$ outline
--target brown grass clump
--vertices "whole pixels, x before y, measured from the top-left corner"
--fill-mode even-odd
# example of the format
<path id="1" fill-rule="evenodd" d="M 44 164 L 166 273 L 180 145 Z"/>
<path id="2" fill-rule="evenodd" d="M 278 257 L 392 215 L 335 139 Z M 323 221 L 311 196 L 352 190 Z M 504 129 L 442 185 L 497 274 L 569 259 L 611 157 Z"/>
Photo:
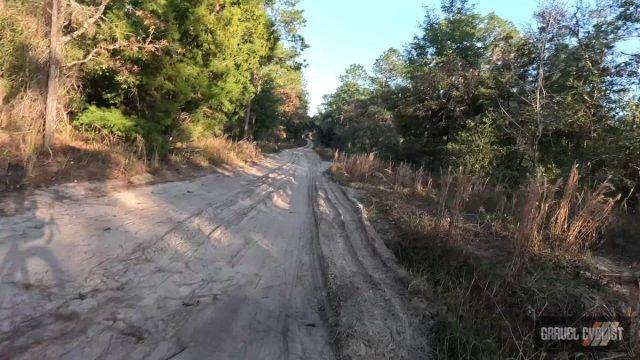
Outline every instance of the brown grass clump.
<path id="1" fill-rule="evenodd" d="M 203 166 L 210 165 L 238 165 L 243 163 L 256 161 L 261 158 L 261 150 L 253 143 L 245 141 L 241 141 L 235 142 L 226 137 L 211 138 L 198 140 L 190 144 L 190 147 L 198 149 L 202 155 L 201 161 Z"/>
<path id="2" fill-rule="evenodd" d="M 334 156 L 334 165 L 331 170 L 334 173 L 340 171 L 347 175 L 351 181 L 364 182 L 380 171 L 383 166 L 382 162 L 378 160 L 374 153 L 353 155 L 344 155 L 336 152 Z"/>
<path id="3" fill-rule="evenodd" d="M 46 27 L 38 10 L 34 9 L 34 13 L 25 13 L 11 9 L 6 9 L 0 15 L 0 45 L 3 49 L 0 53 L 0 126 L 0 170 L 6 167 L 8 162 L 21 164 L 29 169 L 33 166 L 40 141 L 40 135 L 44 114 L 46 78 L 47 78 L 46 67 L 48 56 L 48 43 L 46 37 Z"/>
<path id="4" fill-rule="evenodd" d="M 580 177 L 577 164 L 573 166 L 565 186 L 563 195 L 553 220 L 551 227 L 551 233 L 553 237 L 560 238 L 565 231 L 566 233 L 569 222 L 570 211 L 577 193 L 577 189 Z"/>
<path id="5" fill-rule="evenodd" d="M 16 162 L 24 164 L 26 168 L 31 168 L 39 147 L 41 139 L 41 124 L 39 120 L 43 118 L 44 114 L 44 101 L 41 95 L 34 91 L 26 91 L 20 94 L 0 110 L 0 148 L 2 148 L 4 160 L 8 162 Z"/>
<path id="6" fill-rule="evenodd" d="M 355 182 L 364 182 L 376 180 L 380 180 L 393 186 L 395 190 L 403 191 L 408 190 L 419 195 L 425 196 L 430 192 L 433 187 L 433 178 L 422 168 L 415 170 L 407 163 L 400 163 L 399 165 L 381 160 L 374 153 L 362 154 L 343 154 L 336 150 L 333 156 L 333 163 L 330 171 L 335 175 L 340 174 L 344 176 L 349 180 Z"/>
<path id="7" fill-rule="evenodd" d="M 455 231 L 456 224 L 462 221 L 468 208 L 479 212 L 499 211 L 500 215 L 515 218 L 518 222 L 514 236 L 514 247 L 518 249 L 517 262 L 524 261 L 532 253 L 539 253 L 547 250 L 562 251 L 573 253 L 592 247 L 598 243 L 599 236 L 607 224 L 616 202 L 620 199 L 620 195 L 613 195 L 614 189 L 609 181 L 604 182 L 592 190 L 580 187 L 580 176 L 577 164 L 572 168 L 566 182 L 560 179 L 552 185 L 542 178 L 529 182 L 518 191 L 506 195 L 502 189 L 488 187 L 488 179 L 474 174 L 464 168 L 443 172 L 437 182 L 422 168 L 415 170 L 407 163 L 394 164 L 380 160 L 373 153 L 349 155 L 336 153 L 331 171 L 335 174 L 340 174 L 350 181 L 359 182 L 372 181 L 379 178 L 395 190 L 424 196 L 435 199 L 440 219 L 437 223 L 446 228 L 437 230 L 449 236 Z M 512 198 L 513 207 L 505 209 L 508 197 Z M 522 264 L 515 266 L 520 269 Z"/>
<path id="8" fill-rule="evenodd" d="M 413 191 L 416 195 L 423 196 L 427 196 L 431 192 L 433 185 L 433 178 L 427 173 L 423 167 L 421 167 L 414 173 Z"/>
<path id="9" fill-rule="evenodd" d="M 460 215 L 470 200 L 473 195 L 484 192 L 488 180 L 483 178 L 483 177 L 471 174 L 467 169 L 460 167 L 457 172 L 453 174 L 453 179 L 455 186 L 455 191 L 451 202 L 450 207 L 454 213 Z"/>
<path id="10" fill-rule="evenodd" d="M 394 168 L 392 164 L 390 170 L 393 185 L 397 190 L 401 189 L 408 188 L 412 187 L 415 183 L 415 175 L 413 170 L 409 164 L 403 162 Z"/>
<path id="11" fill-rule="evenodd" d="M 261 158 L 261 153 L 255 144 L 243 141 L 235 142 L 227 138 L 213 138 L 175 147 L 167 159 L 161 159 L 157 152 L 149 154 L 145 145 L 145 141 L 140 137 L 134 142 L 125 141 L 116 137 L 103 134 L 83 134 L 64 126 L 65 131 L 55 143 L 51 152 L 41 153 L 33 157 L 32 166 L 19 182 L 30 186 L 46 184 L 94 180 L 117 179 L 128 181 L 137 175 L 164 169 L 176 169 L 180 176 L 195 175 L 211 166 L 224 165 L 236 166 L 244 163 L 256 161 Z M 0 164 L 0 191 L 11 190 L 14 186 L 8 186 L 3 179 L 10 177 L 8 166 Z"/>
<path id="12" fill-rule="evenodd" d="M 0 149 L 0 170 L 7 167 L 7 163 L 19 164 L 31 172 L 35 165 L 42 140 L 43 123 L 47 89 L 49 45 L 47 24 L 43 5 L 34 3 L 28 3 L 14 9 L 10 7 L 0 14 L 0 74 Z M 63 111 L 74 86 L 76 75 L 72 69 L 66 69 L 59 93 L 58 122 L 60 126 L 55 131 L 62 136 L 57 146 L 68 145 L 80 138 L 69 138 L 68 123 Z"/>
<path id="13" fill-rule="evenodd" d="M 115 179 L 128 179 L 133 176 L 144 173 L 150 165 L 145 155 L 145 148 L 138 145 L 122 141 L 114 137 L 101 136 L 88 139 L 77 133 L 69 134 L 69 138 L 59 139 L 54 145 L 50 152 L 42 153 L 35 158 L 34 165 L 30 171 L 27 182 L 33 185 L 90 180 Z"/>
<path id="14" fill-rule="evenodd" d="M 564 243 L 567 248 L 573 250 L 578 250 L 588 248 L 596 244 L 599 234 L 608 223 L 615 205 L 620 198 L 620 195 L 613 196 L 609 195 L 615 190 L 608 180 L 598 186 L 595 191 L 581 194 L 582 206 L 573 217 L 564 235 Z"/>
<path id="15" fill-rule="evenodd" d="M 545 226 L 545 219 L 548 215 L 551 204 L 550 194 L 550 188 L 544 180 L 542 181 L 532 181 L 522 189 L 522 201 L 521 210 L 519 215 L 520 219 L 517 236 L 518 241 L 517 244 L 520 252 L 526 252 L 530 251 L 537 252 L 541 250 L 543 245 Z"/>
<path id="16" fill-rule="evenodd" d="M 608 223 L 616 202 L 620 199 L 620 195 L 614 195 L 614 188 L 608 180 L 602 183 L 592 191 L 579 188 L 579 177 L 578 166 L 573 166 L 567 181 L 562 188 L 562 178 L 556 184 L 551 186 L 544 180 L 535 181 L 523 188 L 521 192 L 523 197 L 519 231 L 520 245 L 529 251 L 536 252 L 547 249 L 561 250 L 573 253 L 592 247 L 597 244 L 600 234 Z"/>

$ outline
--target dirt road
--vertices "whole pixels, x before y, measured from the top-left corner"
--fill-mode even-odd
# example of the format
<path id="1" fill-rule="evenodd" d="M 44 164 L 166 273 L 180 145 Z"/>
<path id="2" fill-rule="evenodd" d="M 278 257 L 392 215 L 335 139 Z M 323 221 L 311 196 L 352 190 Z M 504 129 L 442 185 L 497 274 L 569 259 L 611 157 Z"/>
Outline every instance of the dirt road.
<path id="1" fill-rule="evenodd" d="M 327 167 L 310 148 L 299 148 L 266 158 L 263 162 L 228 173 L 213 174 L 193 180 L 124 189 L 106 190 L 96 193 L 95 185 L 65 185 L 28 195 L 19 194 L 3 199 L 0 221 L 0 359 L 321 359 L 344 358 L 428 358 L 429 351 L 419 326 L 419 315 L 406 303 L 406 278 L 349 195 L 321 173 Z"/>

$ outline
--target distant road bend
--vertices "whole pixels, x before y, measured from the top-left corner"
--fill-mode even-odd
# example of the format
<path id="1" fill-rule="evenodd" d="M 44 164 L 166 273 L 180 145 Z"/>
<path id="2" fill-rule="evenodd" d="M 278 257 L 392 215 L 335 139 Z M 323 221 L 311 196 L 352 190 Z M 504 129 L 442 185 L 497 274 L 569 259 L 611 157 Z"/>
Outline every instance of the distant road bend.
<path id="1" fill-rule="evenodd" d="M 14 195 L 2 201 L 4 209 L 0 218 L 0 359 L 249 359 L 428 358 L 428 346 L 420 335 L 406 300 L 406 276 L 367 222 L 351 195 L 321 174 L 327 167 L 309 147 L 288 150 L 267 157 L 263 162 L 228 173 L 218 173 L 191 180 L 93 193 L 80 184 L 62 185 L 28 195 Z"/>

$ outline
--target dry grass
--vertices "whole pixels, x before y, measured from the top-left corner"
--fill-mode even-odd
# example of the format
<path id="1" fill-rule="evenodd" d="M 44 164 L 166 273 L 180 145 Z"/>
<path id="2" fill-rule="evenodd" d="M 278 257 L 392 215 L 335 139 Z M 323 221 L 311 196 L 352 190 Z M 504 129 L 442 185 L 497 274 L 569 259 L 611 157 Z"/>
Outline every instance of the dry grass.
<path id="1" fill-rule="evenodd" d="M 551 184 L 543 180 L 532 181 L 517 191 L 509 192 L 502 188 L 490 186 L 486 179 L 472 175 L 464 169 L 448 169 L 435 178 L 420 168 L 411 173 L 412 184 L 395 181 L 397 166 L 384 163 L 383 179 L 370 175 L 368 184 L 358 184 L 367 194 L 365 202 L 369 213 L 387 223 L 378 231 L 394 233 L 385 237 L 393 240 L 388 243 L 404 266 L 414 274 L 416 283 L 427 283 L 433 290 L 422 296 L 444 307 L 434 329 L 433 347 L 438 358 L 501 358 L 530 359 L 544 356 L 534 344 L 534 318 L 545 315 L 613 317 L 626 315 L 624 302 L 620 296 L 615 296 L 591 275 L 587 271 L 585 248 L 596 246 L 617 199 L 608 181 L 590 191 L 580 186 L 578 169 L 574 167 L 566 182 L 560 180 Z M 335 167 L 338 171 L 335 175 L 351 178 L 343 155 Z M 403 179 L 408 177 L 404 169 Z"/>
<path id="2" fill-rule="evenodd" d="M 144 172 L 149 168 L 149 163 L 144 155 L 144 149 L 141 149 L 134 144 L 126 143 L 113 138 L 102 137 L 98 139 L 83 139 L 80 134 L 74 134 L 75 139 L 68 138 L 57 141 L 50 152 L 40 153 L 34 158 L 22 182 L 31 185 L 38 185 L 67 182 L 91 180 L 114 179 L 126 179 Z M 0 169 L 1 176 L 4 169 Z"/>
<path id="3" fill-rule="evenodd" d="M 448 213 L 461 214 L 472 196 L 486 191 L 487 179 L 473 175 L 463 168 L 455 169 L 449 169 L 441 175 L 438 181 L 423 168 L 414 169 L 409 163 L 403 163 L 397 164 L 380 160 L 373 153 L 352 155 L 336 153 L 331 170 L 334 175 L 340 175 L 353 182 L 365 182 L 378 181 L 392 186 L 394 190 L 402 192 L 409 193 L 423 197 L 436 199 L 441 208 L 443 214 Z"/>
<path id="4" fill-rule="evenodd" d="M 553 185 L 549 185 L 546 180 L 537 180 L 524 187 L 520 193 L 523 200 L 521 208 L 518 237 L 520 245 L 523 251 L 532 252 L 538 252 L 550 249 L 574 254 L 597 245 L 601 234 L 610 220 L 615 205 L 620 198 L 608 180 L 602 183 L 593 190 L 580 188 L 578 167 L 574 165 L 563 188 L 561 179 Z"/>
<path id="5" fill-rule="evenodd" d="M 380 160 L 373 153 L 352 155 L 336 153 L 331 171 L 344 177 L 349 181 L 358 182 L 377 181 L 383 184 L 388 184 L 396 191 L 411 193 L 435 200 L 438 206 L 440 219 L 439 223 L 446 227 L 445 233 L 451 234 L 456 223 L 461 221 L 471 202 L 477 202 L 475 208 L 485 213 L 487 209 L 499 210 L 500 215 L 516 219 L 518 224 L 514 237 L 515 241 L 514 246 L 519 249 L 524 259 L 528 253 L 538 253 L 549 250 L 577 253 L 597 245 L 601 234 L 608 222 L 619 198 L 609 181 L 605 181 L 594 189 L 580 188 L 580 176 L 578 166 L 573 167 L 565 183 L 561 178 L 551 186 L 545 179 L 538 179 L 530 182 L 514 193 L 506 194 L 501 189 L 488 186 L 488 179 L 474 175 L 464 168 L 445 170 L 437 181 L 422 168 L 414 169 L 407 163 L 396 164 Z M 511 209 L 505 209 L 508 196 L 512 199 Z"/>
<path id="6" fill-rule="evenodd" d="M 427 196 L 431 192 L 433 185 L 433 178 L 427 173 L 423 167 L 421 167 L 416 171 L 414 175 L 413 190 L 414 194 L 421 196 Z"/>
<path id="7" fill-rule="evenodd" d="M 233 166 L 248 162 L 253 162 L 259 160 L 262 154 L 259 148 L 253 143 L 246 141 L 241 141 L 235 142 L 226 137 L 213 138 L 200 140 L 194 142 L 189 145 L 190 148 L 198 149 L 201 155 L 196 157 L 202 166 L 215 165 L 229 165 Z"/>
<path id="8" fill-rule="evenodd" d="M 1 109 L 0 114 L 0 133 L 2 137 L 0 144 L 5 151 L 9 152 L 21 162 L 30 165 L 38 149 L 42 125 L 40 119 L 44 118 L 44 99 L 42 95 L 35 91 L 29 90 L 21 93 Z"/>
<path id="9" fill-rule="evenodd" d="M 393 235 L 386 236 L 397 241 L 389 243 L 403 265 L 415 275 L 415 283 L 426 283 L 431 290 L 425 295 L 430 302 L 442 306 L 442 311 L 436 322 L 432 344 L 438 358 L 504 358 L 523 359 L 540 358 L 541 354 L 535 346 L 533 325 L 535 317 L 548 314 L 574 316 L 582 314 L 594 316 L 609 316 L 620 299 L 611 295 L 591 278 L 578 276 L 574 262 L 547 254 L 532 254 L 526 265 L 528 269 L 515 279 L 512 275 L 511 261 L 516 254 L 511 243 L 515 238 L 507 231 L 495 228 L 488 221 L 480 225 L 474 223 L 473 218 L 463 217 L 455 224 L 453 231 L 449 231 L 449 218 L 441 217 L 436 200 L 407 201 L 407 194 L 368 186 L 366 201 L 368 212 L 376 218 L 385 219 L 386 225 L 379 230 L 392 229 Z"/>
<path id="10" fill-rule="evenodd" d="M 608 180 L 596 187 L 595 191 L 581 194 L 580 207 L 576 215 L 572 218 L 568 228 L 564 234 L 564 244 L 570 249 L 578 250 L 591 247 L 599 240 L 598 236 L 609 221 L 615 205 L 621 197 L 620 194 L 613 196 L 614 188 Z"/>
<path id="11" fill-rule="evenodd" d="M 3 46 L 3 70 L 2 75 L 6 78 L 0 78 L 0 170 L 6 167 L 8 162 L 20 164 L 30 171 L 36 164 L 41 145 L 46 94 L 48 67 L 48 49 L 47 26 L 45 22 L 44 8 L 41 4 L 24 4 L 20 9 L 8 9 L 0 15 L 0 46 Z M 61 75 L 65 78 L 61 83 L 58 102 L 58 120 L 60 125 L 56 131 L 65 141 L 59 141 L 57 147 L 74 142 L 79 138 L 69 139 L 68 127 L 64 113 L 70 91 L 74 86 L 76 74 L 68 71 Z"/>
<path id="12" fill-rule="evenodd" d="M 388 171 L 391 175 L 392 182 L 395 189 L 399 190 L 408 188 L 412 187 L 415 183 L 415 174 L 413 170 L 409 164 L 403 162 L 396 166 L 390 163 L 390 167 Z"/>
<path id="13" fill-rule="evenodd" d="M 374 153 L 353 155 L 340 154 L 339 152 L 335 152 L 334 157 L 334 162 L 331 168 L 332 173 L 336 173 L 340 172 L 347 176 L 350 181 L 360 182 L 364 182 L 380 172 L 384 164 L 376 157 Z"/>
<path id="14" fill-rule="evenodd" d="M 144 141 L 141 137 L 133 142 L 126 142 L 116 137 L 98 134 L 86 135 L 69 128 L 61 127 L 64 131 L 57 139 L 51 152 L 36 153 L 25 172 L 26 176 L 18 180 L 22 184 L 33 186 L 56 183 L 95 180 L 120 179 L 128 182 L 132 177 L 148 172 L 154 172 L 165 169 L 178 171 L 178 175 L 196 174 L 213 166 L 224 165 L 234 166 L 259 160 L 262 156 L 260 150 L 252 143 L 242 141 L 235 142 L 227 138 L 214 138 L 176 147 L 166 159 L 161 159 L 157 153 L 148 153 Z M 10 178 L 8 163 L 19 164 L 21 159 L 2 146 L 3 151 L 9 155 L 0 157 L 6 164 L 0 163 L 0 179 Z M 14 188 L 20 185 L 0 180 L 0 191 Z"/>

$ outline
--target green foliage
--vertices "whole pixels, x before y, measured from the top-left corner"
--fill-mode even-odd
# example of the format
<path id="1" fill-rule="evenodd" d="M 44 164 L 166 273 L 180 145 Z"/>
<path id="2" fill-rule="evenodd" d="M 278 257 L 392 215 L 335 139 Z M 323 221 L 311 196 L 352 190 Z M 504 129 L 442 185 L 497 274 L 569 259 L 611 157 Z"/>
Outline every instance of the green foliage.
<path id="1" fill-rule="evenodd" d="M 100 108 L 91 106 L 75 119 L 74 124 L 81 129 L 87 132 L 94 132 L 109 135 L 113 135 L 122 139 L 133 142 L 140 139 L 144 139 L 148 149 L 161 153 L 166 152 L 168 145 L 162 133 L 162 129 L 156 124 L 134 116 L 128 116 L 123 114 L 121 110 L 113 108 Z"/>
<path id="2" fill-rule="evenodd" d="M 61 104 L 65 106 L 71 122 L 84 131 L 99 131 L 130 141 L 144 139 L 147 146 L 162 155 L 176 142 L 200 141 L 223 135 L 257 137 L 264 139 L 300 137 L 308 127 L 307 100 L 301 69 L 300 55 L 307 46 L 300 32 L 306 22 L 296 0 L 191 0 L 141 1 L 111 0 L 105 9 L 103 16 L 80 36 L 66 43 L 64 47 L 65 64 L 62 76 L 68 80 L 60 91 Z M 19 94 L 28 94 L 22 97 L 43 107 L 46 91 L 48 47 L 47 28 L 41 6 L 31 2 L 12 2 L 10 11 L 0 14 L 0 95 L 8 102 Z M 80 1 L 70 5 L 65 13 L 63 34 L 69 34 L 81 28 L 94 9 L 96 1 Z M 244 121 L 249 110 L 249 132 L 245 134 Z"/>
<path id="3" fill-rule="evenodd" d="M 201 107 L 194 113 L 190 121 L 183 123 L 182 128 L 185 141 L 194 140 L 196 141 L 216 137 L 222 136 L 226 119 L 222 117 L 217 113 L 208 108 Z"/>
<path id="4" fill-rule="evenodd" d="M 454 141 L 448 143 L 447 148 L 450 157 L 455 165 L 461 166 L 475 174 L 484 175 L 490 175 L 494 166 L 496 165 L 496 157 L 500 156 L 502 150 L 499 146 L 496 131 L 492 119 L 486 118 L 479 121 L 470 123 L 468 127 L 459 133 Z"/>
<path id="5" fill-rule="evenodd" d="M 640 156 L 638 141 L 638 53 L 620 52 L 621 44 L 637 43 L 640 33 L 640 4 L 626 1 L 578 2 L 570 8 L 562 8 L 556 3 L 541 7 L 535 15 L 536 27 L 523 30 L 491 13 L 486 15 L 479 14 L 468 0 L 446 0 L 440 13 L 429 9 L 419 33 L 404 51 L 388 50 L 375 63 L 373 76 L 369 76 L 363 67 L 355 65 L 348 69 L 336 91 L 326 97 L 322 110 L 315 120 L 321 140 L 330 145 L 349 151 L 376 151 L 387 157 L 426 166 L 434 170 L 450 166 L 464 166 L 470 171 L 490 176 L 492 180 L 512 186 L 538 173 L 557 178 L 578 162 L 588 171 L 585 181 L 600 182 L 612 175 L 621 192 L 631 191 L 640 180 L 637 160 Z M 377 143 L 381 133 L 397 136 L 398 141 Z M 372 115 L 371 108 L 384 115 L 384 121 Z M 373 128 L 382 130 L 378 133 L 368 130 Z"/>
<path id="6" fill-rule="evenodd" d="M 68 80 L 61 89 L 60 96 L 72 122 L 80 129 L 97 130 L 129 140 L 141 137 L 161 154 L 171 147 L 171 141 L 193 141 L 221 135 L 266 137 L 290 129 L 300 135 L 301 123 L 307 122 L 307 98 L 302 77 L 300 55 L 307 46 L 300 32 L 305 20 L 296 0 L 191 0 L 141 1 L 111 0 L 108 4 L 102 17 L 79 37 L 73 39 L 64 46 L 65 65 L 62 76 Z M 46 90 L 48 45 L 45 15 L 32 16 L 21 13 L 42 12 L 42 6 L 31 2 L 12 2 L 10 11 L 0 14 L 0 94 L 8 101 L 20 93 L 37 92 L 38 102 L 45 98 Z M 65 13 L 63 34 L 69 34 L 81 28 L 97 2 L 80 1 L 70 5 Z M 247 107 L 251 108 L 251 134 L 244 134 L 244 121 Z"/>
<path id="7" fill-rule="evenodd" d="M 124 115 L 120 110 L 112 108 L 108 109 L 91 106 L 74 121 L 76 125 L 87 130 L 98 131 L 107 134 L 111 134 L 131 140 L 142 134 L 142 129 L 140 125 L 140 119 Z"/>

